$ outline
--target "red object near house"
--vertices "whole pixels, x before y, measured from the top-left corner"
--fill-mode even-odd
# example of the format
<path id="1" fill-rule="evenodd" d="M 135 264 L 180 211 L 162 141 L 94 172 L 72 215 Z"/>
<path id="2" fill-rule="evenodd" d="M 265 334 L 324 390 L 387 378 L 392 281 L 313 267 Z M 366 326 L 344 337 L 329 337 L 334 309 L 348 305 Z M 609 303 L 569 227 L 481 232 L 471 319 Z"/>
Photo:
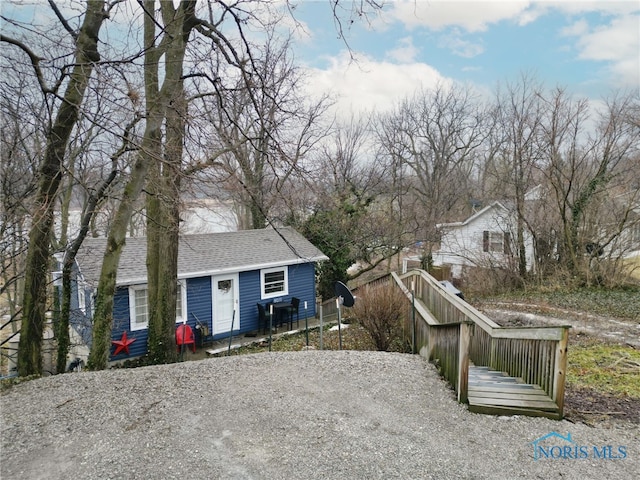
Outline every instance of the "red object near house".
<path id="1" fill-rule="evenodd" d="M 195 354 L 196 350 L 195 337 L 194 333 L 192 329 L 189 325 L 183 324 L 176 327 L 176 344 L 179 350 L 183 345 L 191 345 L 192 350 Z"/>
<path id="2" fill-rule="evenodd" d="M 115 356 L 124 351 L 129 356 L 129 345 L 133 343 L 137 339 L 133 338 L 127 338 L 127 332 L 123 331 L 122 335 L 121 340 L 112 340 L 111 343 L 116 346 L 113 356 Z"/>

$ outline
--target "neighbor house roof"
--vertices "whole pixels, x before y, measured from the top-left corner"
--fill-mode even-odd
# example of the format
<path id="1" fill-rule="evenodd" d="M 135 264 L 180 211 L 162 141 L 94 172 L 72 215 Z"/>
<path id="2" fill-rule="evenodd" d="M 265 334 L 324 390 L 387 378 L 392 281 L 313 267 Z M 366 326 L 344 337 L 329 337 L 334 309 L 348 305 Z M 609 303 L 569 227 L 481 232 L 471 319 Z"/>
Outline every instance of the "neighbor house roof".
<path id="1" fill-rule="evenodd" d="M 253 270 L 272 267 L 328 260 L 328 257 L 291 227 L 275 229 L 271 228 L 255 230 L 189 235 L 180 236 L 178 263 L 178 278 L 190 278 L 209 275 Z M 146 238 L 127 238 L 120 260 L 116 281 L 117 285 L 127 285 L 146 282 L 147 273 L 146 266 Z M 97 287 L 103 258 L 107 242 L 105 238 L 95 239 L 86 239 L 77 256 L 77 262 L 81 272 L 87 282 Z"/>
<path id="2" fill-rule="evenodd" d="M 495 208 L 500 208 L 507 212 L 508 210 L 500 201 L 495 201 L 488 205 L 472 215 L 463 221 L 448 223 L 437 224 L 437 228 L 444 228 L 461 227 L 467 225 Z"/>

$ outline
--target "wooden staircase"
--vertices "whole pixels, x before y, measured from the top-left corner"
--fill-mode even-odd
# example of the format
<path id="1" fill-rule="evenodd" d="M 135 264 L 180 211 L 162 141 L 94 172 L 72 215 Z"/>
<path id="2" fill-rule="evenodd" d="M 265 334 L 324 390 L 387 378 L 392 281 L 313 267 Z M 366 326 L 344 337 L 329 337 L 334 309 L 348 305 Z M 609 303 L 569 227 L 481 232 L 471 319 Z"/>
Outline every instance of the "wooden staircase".
<path id="1" fill-rule="evenodd" d="M 509 376 L 505 373 L 493 370 L 488 367 L 470 365 L 468 384 L 468 400 L 469 410 L 477 413 L 501 415 L 515 415 L 542 416 L 555 419 L 561 419 L 561 413 L 558 406 L 539 386 L 525 383 L 521 379 Z"/>
<path id="2" fill-rule="evenodd" d="M 389 284 L 397 286 L 407 297 L 408 310 L 405 320 L 406 331 L 411 332 L 414 353 L 419 353 L 438 366 L 441 374 L 454 388 L 459 402 L 468 403 L 470 411 L 488 414 L 541 416 L 561 420 L 563 413 L 565 379 L 567 364 L 568 325 L 556 327 L 502 327 L 461 299 L 449 292 L 442 284 L 422 270 L 413 270 L 400 276 L 393 272 L 369 283 L 363 288 L 374 288 Z M 329 310 L 333 304 L 325 302 Z"/>

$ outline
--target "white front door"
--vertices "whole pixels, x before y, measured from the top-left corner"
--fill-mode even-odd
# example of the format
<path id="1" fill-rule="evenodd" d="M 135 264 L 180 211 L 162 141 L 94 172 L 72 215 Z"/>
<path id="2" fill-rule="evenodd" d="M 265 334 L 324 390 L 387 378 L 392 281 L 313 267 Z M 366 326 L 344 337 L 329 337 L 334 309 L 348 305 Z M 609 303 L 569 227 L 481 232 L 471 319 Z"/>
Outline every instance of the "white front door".
<path id="1" fill-rule="evenodd" d="M 238 274 L 231 274 L 229 275 L 214 276 L 212 284 L 213 308 L 213 331 L 214 335 L 231 331 L 233 322 L 233 330 L 237 331 L 239 327 L 238 300 Z M 234 310 L 236 311 L 234 319 Z"/>

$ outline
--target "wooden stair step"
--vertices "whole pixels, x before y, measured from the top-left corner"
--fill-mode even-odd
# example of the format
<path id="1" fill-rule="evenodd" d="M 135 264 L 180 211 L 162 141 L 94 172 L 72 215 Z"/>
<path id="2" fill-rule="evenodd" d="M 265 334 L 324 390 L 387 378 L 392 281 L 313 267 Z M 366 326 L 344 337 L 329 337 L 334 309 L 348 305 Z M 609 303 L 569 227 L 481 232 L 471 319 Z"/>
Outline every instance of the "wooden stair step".
<path id="1" fill-rule="evenodd" d="M 478 397 L 469 395 L 468 400 L 470 405 L 481 405 L 499 407 L 509 407 L 528 408 L 552 411 L 557 411 L 558 409 L 556 404 L 551 399 L 543 400 L 531 400 L 519 398 L 494 398 Z"/>

